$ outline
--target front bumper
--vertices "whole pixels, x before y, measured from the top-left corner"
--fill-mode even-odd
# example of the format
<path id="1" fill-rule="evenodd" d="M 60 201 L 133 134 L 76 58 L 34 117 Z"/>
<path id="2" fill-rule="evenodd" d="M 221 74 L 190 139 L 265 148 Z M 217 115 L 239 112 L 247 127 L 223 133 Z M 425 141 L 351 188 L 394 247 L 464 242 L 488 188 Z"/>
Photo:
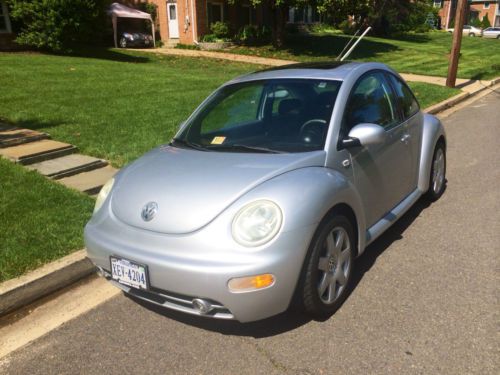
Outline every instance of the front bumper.
<path id="1" fill-rule="evenodd" d="M 231 247 L 232 239 L 215 221 L 200 231 L 187 235 L 168 235 L 147 231 L 130 226 L 121 222 L 111 214 L 98 222 L 91 221 L 85 228 L 85 241 L 89 258 L 109 277 L 111 255 L 131 260 L 148 266 L 151 290 L 146 292 L 113 282 L 116 286 L 137 297 L 176 310 L 198 315 L 203 315 L 193 307 L 192 300 L 198 298 L 208 301 L 215 307 L 208 316 L 224 319 L 234 319 L 245 322 L 258 320 L 281 313 L 287 309 L 292 298 L 310 241 L 316 227 L 312 225 L 292 232 L 281 233 L 266 247 L 256 251 L 247 251 L 235 250 L 236 246 Z M 275 283 L 267 288 L 249 292 L 234 293 L 229 291 L 227 284 L 231 278 L 256 275 L 271 272 L 275 277 Z"/>

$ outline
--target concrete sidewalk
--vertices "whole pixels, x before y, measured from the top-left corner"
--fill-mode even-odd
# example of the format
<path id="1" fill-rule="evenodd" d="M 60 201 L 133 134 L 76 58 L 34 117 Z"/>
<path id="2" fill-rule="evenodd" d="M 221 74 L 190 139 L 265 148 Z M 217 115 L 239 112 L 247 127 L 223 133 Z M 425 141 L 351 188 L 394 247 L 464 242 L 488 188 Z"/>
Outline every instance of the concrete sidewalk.
<path id="1" fill-rule="evenodd" d="M 157 49 L 131 49 L 136 51 L 154 53 L 165 55 L 192 57 L 200 57 L 227 60 L 244 63 L 269 66 L 281 66 L 296 63 L 299 61 L 277 59 L 261 57 L 249 55 L 243 55 L 226 52 L 219 52 L 195 50 L 168 48 L 159 48 Z M 420 82 L 438 85 L 442 86 L 446 86 L 446 78 L 442 77 L 421 75 L 406 73 L 400 74 L 405 80 L 413 82 Z M 458 78 L 456 82 L 458 88 L 465 92 L 471 93 L 477 91 L 478 87 L 486 87 L 491 85 L 492 81 L 482 81 Z"/>

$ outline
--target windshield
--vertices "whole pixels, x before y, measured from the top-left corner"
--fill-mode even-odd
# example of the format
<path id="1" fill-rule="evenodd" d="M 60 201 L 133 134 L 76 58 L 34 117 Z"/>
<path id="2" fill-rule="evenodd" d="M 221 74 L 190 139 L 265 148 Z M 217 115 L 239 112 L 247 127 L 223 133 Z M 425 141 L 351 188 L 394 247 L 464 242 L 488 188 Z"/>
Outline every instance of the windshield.
<path id="1" fill-rule="evenodd" d="M 239 152 L 303 152 L 323 149 L 332 112 L 341 83 L 340 81 L 308 79 L 275 79 L 238 83 L 221 88 L 194 115 L 184 129 L 173 142 L 173 146 L 188 147 L 212 151 Z"/>

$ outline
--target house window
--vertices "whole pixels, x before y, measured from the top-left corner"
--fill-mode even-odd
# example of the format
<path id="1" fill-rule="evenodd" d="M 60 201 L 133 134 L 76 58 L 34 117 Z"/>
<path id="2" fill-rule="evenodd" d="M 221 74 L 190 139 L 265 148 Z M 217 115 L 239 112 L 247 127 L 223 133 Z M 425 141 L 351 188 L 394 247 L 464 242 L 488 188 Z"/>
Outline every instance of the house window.
<path id="1" fill-rule="evenodd" d="M 442 8 L 443 4 L 442 0 L 434 0 L 434 7 L 437 8 Z"/>
<path id="2" fill-rule="evenodd" d="M 209 25 L 209 28 L 211 24 L 216 22 L 223 21 L 224 19 L 224 12 L 223 8 L 224 8 L 222 3 L 207 3 L 208 27 Z"/>
<path id="3" fill-rule="evenodd" d="M 484 5 L 484 9 L 489 9 L 490 7 L 490 2 L 485 2 Z"/>
<path id="4" fill-rule="evenodd" d="M 248 5 L 242 5 L 241 16 L 242 24 L 245 25 L 255 25 L 256 23 L 256 8 L 252 6 Z"/>
<path id="5" fill-rule="evenodd" d="M 0 2 L 0 33 L 5 32 L 10 33 L 11 31 L 11 27 L 6 4 L 4 2 Z"/>

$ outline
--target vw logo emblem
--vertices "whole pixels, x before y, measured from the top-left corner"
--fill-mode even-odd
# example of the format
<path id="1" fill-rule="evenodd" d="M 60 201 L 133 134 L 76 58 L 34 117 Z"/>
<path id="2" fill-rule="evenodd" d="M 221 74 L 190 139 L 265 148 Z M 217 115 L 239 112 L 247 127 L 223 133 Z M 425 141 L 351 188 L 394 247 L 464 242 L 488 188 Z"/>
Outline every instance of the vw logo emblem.
<path id="1" fill-rule="evenodd" d="M 158 210 L 158 204 L 155 202 L 148 202 L 143 208 L 141 214 L 142 219 L 147 222 L 148 221 L 152 220 L 155 216 Z"/>

